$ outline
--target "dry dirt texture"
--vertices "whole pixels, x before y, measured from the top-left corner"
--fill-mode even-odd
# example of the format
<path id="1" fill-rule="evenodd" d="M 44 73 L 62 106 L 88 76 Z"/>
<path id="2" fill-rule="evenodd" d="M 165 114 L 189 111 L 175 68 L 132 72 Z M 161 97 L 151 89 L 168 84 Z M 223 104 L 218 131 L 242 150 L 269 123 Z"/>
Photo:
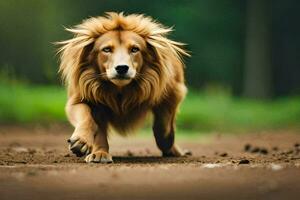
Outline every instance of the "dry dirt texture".
<path id="1" fill-rule="evenodd" d="M 0 200 L 23 199 L 119 199 L 125 200 L 144 199 L 257 199 L 299 199 L 300 193 L 300 133 L 296 131 L 277 131 L 262 133 L 255 133 L 243 135 L 227 135 L 213 134 L 191 139 L 181 139 L 177 141 L 182 147 L 192 150 L 193 156 L 184 158 L 162 158 L 151 136 L 147 137 L 132 136 L 127 138 L 111 137 L 110 141 L 111 147 L 111 152 L 114 157 L 114 163 L 105 165 L 101 164 L 85 164 L 82 158 L 78 158 L 71 154 L 68 150 L 66 141 L 71 132 L 70 128 L 59 126 L 49 128 L 37 127 L 30 127 L 0 126 Z"/>

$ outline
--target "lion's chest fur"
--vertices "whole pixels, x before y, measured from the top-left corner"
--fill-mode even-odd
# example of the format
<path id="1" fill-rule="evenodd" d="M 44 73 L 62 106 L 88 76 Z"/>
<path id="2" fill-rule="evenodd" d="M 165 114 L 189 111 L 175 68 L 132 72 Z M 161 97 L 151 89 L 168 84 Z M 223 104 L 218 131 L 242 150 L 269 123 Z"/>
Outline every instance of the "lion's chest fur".
<path id="1" fill-rule="evenodd" d="M 131 107 L 126 110 L 119 110 L 119 112 L 117 112 L 111 108 L 107 105 L 101 104 L 91 104 L 90 106 L 92 110 L 93 116 L 97 124 L 101 124 L 101 122 L 106 122 L 119 132 L 121 134 L 126 134 L 140 126 L 144 121 L 147 116 L 147 114 L 151 111 L 151 107 L 148 103 L 144 103 L 139 105 Z"/>

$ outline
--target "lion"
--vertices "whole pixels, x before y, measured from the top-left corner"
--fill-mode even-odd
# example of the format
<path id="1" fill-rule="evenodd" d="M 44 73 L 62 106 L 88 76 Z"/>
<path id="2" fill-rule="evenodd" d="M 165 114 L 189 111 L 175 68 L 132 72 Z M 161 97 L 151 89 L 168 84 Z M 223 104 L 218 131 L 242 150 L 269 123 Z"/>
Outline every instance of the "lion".
<path id="1" fill-rule="evenodd" d="M 172 31 L 172 28 L 166 27 L 149 17 L 139 14 L 125 15 L 121 13 L 109 12 L 104 16 L 88 18 L 75 27 L 65 29 L 73 34 L 73 38 L 65 41 L 58 42 L 61 46 L 58 51 L 61 60 L 59 70 L 67 88 L 68 98 L 65 109 L 68 119 L 75 129 L 68 141 L 70 150 L 78 156 L 85 156 L 85 162 L 108 163 L 113 162 L 112 157 L 109 153 L 108 135 L 112 127 L 122 135 L 130 133 L 142 124 L 148 113 L 153 113 L 153 130 L 156 143 L 163 156 L 184 156 L 190 153 L 179 148 L 174 142 L 175 130 L 175 120 L 177 111 L 187 92 L 184 76 L 184 67 L 183 56 L 189 56 L 188 52 L 182 48 L 185 44 L 170 39 L 166 36 Z"/>

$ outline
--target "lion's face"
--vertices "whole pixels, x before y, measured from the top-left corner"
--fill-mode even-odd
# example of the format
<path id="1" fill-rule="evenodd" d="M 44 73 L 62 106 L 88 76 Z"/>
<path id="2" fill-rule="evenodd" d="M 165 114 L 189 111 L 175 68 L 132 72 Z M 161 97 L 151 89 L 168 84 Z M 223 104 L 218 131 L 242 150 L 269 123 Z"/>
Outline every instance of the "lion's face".
<path id="1" fill-rule="evenodd" d="M 144 39 L 136 33 L 129 31 L 109 31 L 101 36 L 95 41 L 94 48 L 94 52 L 96 52 L 96 56 L 94 57 L 102 75 L 106 76 L 106 78 L 119 87 L 123 87 L 131 82 L 139 72 L 143 64 L 143 58 L 142 53 L 146 47 L 146 43 Z"/>

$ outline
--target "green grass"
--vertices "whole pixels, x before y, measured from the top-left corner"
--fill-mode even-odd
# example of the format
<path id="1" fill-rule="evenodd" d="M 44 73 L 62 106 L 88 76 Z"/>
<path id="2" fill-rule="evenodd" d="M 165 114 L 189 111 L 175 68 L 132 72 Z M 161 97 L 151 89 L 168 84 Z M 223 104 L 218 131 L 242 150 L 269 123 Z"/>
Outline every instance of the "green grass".
<path id="1" fill-rule="evenodd" d="M 186 99 L 183 103 L 178 116 L 177 123 L 180 129 L 190 130 L 190 132 L 200 131 L 242 131 L 266 129 L 283 128 L 291 126 L 297 126 L 300 121 L 300 97 L 293 97 L 278 99 L 274 101 L 266 101 L 250 100 L 238 98 L 234 98 L 229 95 L 223 94 L 211 94 L 190 92 Z M 55 86 L 30 86 L 26 84 L 0 84 L 0 122 L 5 123 L 46 123 L 55 121 L 62 122 L 66 121 L 64 110 L 64 105 L 66 101 L 66 93 L 63 88 Z"/>
<path id="2" fill-rule="evenodd" d="M 190 129 L 213 130 L 229 131 L 236 130 L 242 131 L 245 130 L 259 130 L 264 129 L 285 128 L 291 126 L 297 126 L 300 121 L 300 97 L 295 97 L 283 98 L 272 101 L 263 101 L 238 98 L 234 98 L 228 95 L 222 94 L 214 94 L 216 95 L 190 93 L 187 98 L 183 103 L 178 119 L 178 126 L 183 128 Z"/>
<path id="3" fill-rule="evenodd" d="M 66 121 L 64 110 L 64 106 L 66 99 L 65 91 L 61 88 L 54 86 L 31 86 L 18 84 L 6 85 L 0 84 L 0 122 L 13 122 L 21 123 L 40 122 L 42 123 L 52 121 Z"/>

